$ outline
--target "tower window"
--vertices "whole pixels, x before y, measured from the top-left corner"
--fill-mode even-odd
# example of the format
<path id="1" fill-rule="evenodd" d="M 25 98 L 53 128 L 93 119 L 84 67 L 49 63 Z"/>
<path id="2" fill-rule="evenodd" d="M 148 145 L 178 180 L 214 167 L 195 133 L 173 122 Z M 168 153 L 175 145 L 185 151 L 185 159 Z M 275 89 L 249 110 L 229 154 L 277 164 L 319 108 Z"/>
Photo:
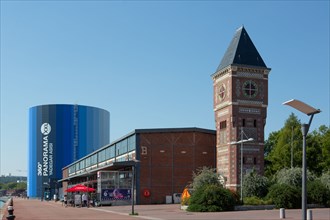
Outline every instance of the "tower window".
<path id="1" fill-rule="evenodd" d="M 226 121 L 221 121 L 220 124 L 220 129 L 225 129 L 226 127 Z"/>
<path id="2" fill-rule="evenodd" d="M 246 162 L 245 157 L 243 157 L 243 164 L 247 163 Z"/>
<path id="3" fill-rule="evenodd" d="M 255 82 L 251 80 L 247 80 L 249 81 L 244 82 L 243 87 L 243 93 L 246 97 L 250 98 L 254 98 L 257 94 L 258 90 L 258 88 Z"/>
<path id="4" fill-rule="evenodd" d="M 255 118 L 254 123 L 254 127 L 257 127 L 257 120 Z"/>
<path id="5" fill-rule="evenodd" d="M 257 163 L 257 160 L 255 156 L 254 158 L 254 165 L 258 164 Z"/>
<path id="6" fill-rule="evenodd" d="M 242 122 L 242 126 L 245 127 L 245 119 L 243 119 Z"/>

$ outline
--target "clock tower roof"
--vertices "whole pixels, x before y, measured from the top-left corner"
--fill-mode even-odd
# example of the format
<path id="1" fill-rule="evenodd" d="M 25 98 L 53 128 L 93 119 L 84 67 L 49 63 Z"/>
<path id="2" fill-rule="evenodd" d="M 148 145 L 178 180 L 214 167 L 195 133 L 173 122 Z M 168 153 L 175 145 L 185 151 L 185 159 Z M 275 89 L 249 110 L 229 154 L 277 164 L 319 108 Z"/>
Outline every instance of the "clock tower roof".
<path id="1" fill-rule="evenodd" d="M 245 29 L 243 25 L 242 27 L 238 28 L 224 56 L 221 61 L 221 62 L 216 71 L 217 72 L 222 69 L 230 65 L 234 64 L 254 66 L 267 68 L 267 67 L 259 53 L 253 43 Z"/>

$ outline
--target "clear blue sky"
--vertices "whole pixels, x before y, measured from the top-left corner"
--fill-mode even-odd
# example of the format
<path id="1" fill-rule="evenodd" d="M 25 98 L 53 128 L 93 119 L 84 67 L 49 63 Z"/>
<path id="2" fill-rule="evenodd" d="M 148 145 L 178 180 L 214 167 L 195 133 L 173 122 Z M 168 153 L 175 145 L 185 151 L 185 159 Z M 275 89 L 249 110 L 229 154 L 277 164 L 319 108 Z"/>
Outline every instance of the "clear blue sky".
<path id="1" fill-rule="evenodd" d="M 76 104 L 93 106 L 103 108 L 110 112 L 110 139 L 113 141 L 137 128 L 197 127 L 215 130 L 213 107 L 212 79 L 210 75 L 214 73 L 237 28 L 243 24 L 268 67 L 272 68 L 269 78 L 269 100 L 266 135 L 281 128 L 291 112 L 295 113 L 302 122 L 308 122 L 308 117 L 281 103 L 293 98 L 299 99 L 323 111 L 315 117 L 311 129 L 313 130 L 323 124 L 329 127 L 329 1 L 148 1 L 2 1 L 1 0 L 1 160 L 0 175 L 26 175 L 27 165 L 28 133 L 28 109 L 33 106 L 45 104 Z"/>

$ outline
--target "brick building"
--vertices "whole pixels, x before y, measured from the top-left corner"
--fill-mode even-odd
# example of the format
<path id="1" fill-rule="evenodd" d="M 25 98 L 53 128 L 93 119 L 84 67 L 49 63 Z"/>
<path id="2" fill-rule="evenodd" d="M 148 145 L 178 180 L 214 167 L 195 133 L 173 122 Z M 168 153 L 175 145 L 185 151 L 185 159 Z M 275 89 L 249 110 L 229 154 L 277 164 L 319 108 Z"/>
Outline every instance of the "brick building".
<path id="1" fill-rule="evenodd" d="M 215 168 L 216 148 L 216 131 L 198 128 L 171 128 L 169 129 L 137 129 L 116 141 L 63 168 L 63 188 L 59 192 L 64 192 L 67 188 L 76 184 L 81 183 L 97 189 L 97 193 L 98 199 L 105 204 L 119 205 L 120 204 L 130 204 L 132 172 L 133 165 L 135 168 L 136 181 L 135 184 L 135 199 L 137 204 L 152 204 L 165 203 L 168 196 L 172 196 L 176 193 L 182 193 L 183 189 L 192 181 L 192 173 L 197 169 L 204 166 Z M 111 196 L 115 188 L 120 188 L 124 195 L 127 196 L 127 200 L 117 200 Z M 116 181 L 111 180 L 116 177 Z M 104 175 L 108 173 L 112 175 Z"/>
<path id="2" fill-rule="evenodd" d="M 244 27 L 240 27 L 236 32 L 216 71 L 212 76 L 213 82 L 214 93 L 213 97 L 217 136 L 217 171 L 225 177 L 227 187 L 237 190 L 240 186 L 241 182 L 241 170 L 245 174 L 253 169 L 262 174 L 264 169 L 264 127 L 266 123 L 268 99 L 268 75 L 271 69 L 267 67 L 250 38 Z M 243 150 L 241 141 L 246 141 L 253 138 L 253 141 L 244 143 Z"/>

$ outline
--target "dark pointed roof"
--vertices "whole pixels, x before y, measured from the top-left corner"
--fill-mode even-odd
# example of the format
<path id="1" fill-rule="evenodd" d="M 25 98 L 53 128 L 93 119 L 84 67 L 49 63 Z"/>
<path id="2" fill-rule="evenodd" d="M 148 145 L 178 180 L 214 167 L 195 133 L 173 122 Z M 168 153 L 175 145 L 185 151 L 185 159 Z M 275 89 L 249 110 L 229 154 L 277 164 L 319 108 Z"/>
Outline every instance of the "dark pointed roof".
<path id="1" fill-rule="evenodd" d="M 224 56 L 221 61 L 220 65 L 218 67 L 216 72 L 232 64 L 237 64 L 253 66 L 263 67 L 267 68 L 266 65 L 257 50 L 249 36 L 244 27 L 243 26 L 238 29 L 237 30 Z"/>

